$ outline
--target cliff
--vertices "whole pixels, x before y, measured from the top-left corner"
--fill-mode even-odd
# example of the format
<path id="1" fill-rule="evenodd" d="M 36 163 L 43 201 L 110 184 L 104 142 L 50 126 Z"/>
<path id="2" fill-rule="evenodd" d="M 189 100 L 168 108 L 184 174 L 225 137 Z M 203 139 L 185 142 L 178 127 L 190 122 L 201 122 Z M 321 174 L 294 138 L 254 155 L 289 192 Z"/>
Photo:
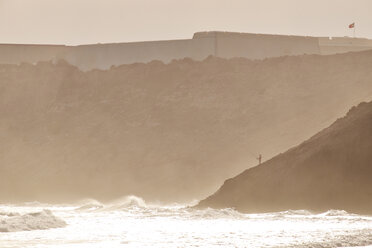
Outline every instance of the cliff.
<path id="1" fill-rule="evenodd" d="M 244 59 L 221 59 L 212 57 L 200 62 L 187 59 L 174 61 L 168 64 L 157 61 L 112 67 L 108 70 L 95 70 L 84 72 L 64 62 L 12 65 L 0 65 L 0 201 L 32 200 L 60 200 L 89 197 L 105 200 L 128 194 L 139 195 L 148 200 L 159 200 L 180 201 L 204 197 L 214 191 L 222 181 L 256 164 L 256 156 L 261 152 L 265 159 L 291 147 L 330 124 L 351 106 L 372 97 L 372 51 L 326 56 L 315 55 L 284 57 L 255 61 Z"/>
<path id="2" fill-rule="evenodd" d="M 293 209 L 304 209 L 322 211 L 333 209 L 340 209 L 355 213 L 372 214 L 372 152 L 372 101 L 352 108 L 345 117 L 340 119 L 302 144 L 283 153 L 260 165 L 245 171 L 239 175 L 226 181 L 223 185 L 215 194 L 200 202 L 199 207 L 212 207 L 219 208 L 234 207 L 241 211 L 248 212 L 260 212 L 279 211 Z"/>

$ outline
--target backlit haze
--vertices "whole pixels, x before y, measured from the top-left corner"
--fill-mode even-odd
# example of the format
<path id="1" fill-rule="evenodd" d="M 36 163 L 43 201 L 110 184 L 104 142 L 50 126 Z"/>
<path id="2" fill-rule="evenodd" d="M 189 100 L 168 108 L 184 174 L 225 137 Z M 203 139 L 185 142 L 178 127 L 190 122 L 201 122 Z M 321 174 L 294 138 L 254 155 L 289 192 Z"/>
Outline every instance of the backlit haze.
<path id="1" fill-rule="evenodd" d="M 177 248 L 181 247 L 236 248 L 300 248 L 307 247 L 372 248 L 372 0 L 0 0 L 0 247 L 45 248 Z M 166 41 L 76 46 L 81 44 L 116 43 L 165 40 Z M 26 44 L 64 44 L 69 46 L 30 45 Z"/>
<path id="2" fill-rule="evenodd" d="M 262 0 L 258 1 L 242 0 L 104 0 L 0 0 L 0 43 L 63 44 L 71 45 L 97 43 L 124 42 L 148 40 L 184 39 L 191 38 L 194 32 L 215 30 L 224 31 L 315 36 L 353 36 L 353 30 L 347 28 L 349 23 L 356 22 L 356 37 L 372 38 L 372 30 L 370 26 L 372 22 L 372 1 L 368 0 L 315 0 L 311 1 L 299 0 Z"/>

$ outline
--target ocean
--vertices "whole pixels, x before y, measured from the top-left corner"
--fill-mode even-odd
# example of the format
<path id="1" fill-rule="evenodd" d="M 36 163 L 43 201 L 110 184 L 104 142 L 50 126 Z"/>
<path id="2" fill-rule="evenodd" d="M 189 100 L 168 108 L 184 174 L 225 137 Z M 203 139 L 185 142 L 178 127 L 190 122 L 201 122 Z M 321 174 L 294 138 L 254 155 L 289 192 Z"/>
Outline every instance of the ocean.
<path id="1" fill-rule="evenodd" d="M 85 200 L 75 204 L 57 205 L 43 204 L 36 202 L 32 202 L 21 204 L 0 204 L 0 248 L 98 248 L 135 247 L 148 248 L 215 247 L 234 248 L 277 247 L 367 247 L 372 244 L 372 216 L 365 216 L 348 213 L 342 210 L 332 210 L 322 213 L 314 213 L 304 210 L 292 210 L 281 212 L 258 214 L 244 214 L 231 209 L 224 209 L 220 210 L 210 209 L 199 210 L 187 206 L 176 204 L 166 206 L 157 204 L 146 204 L 140 197 L 130 196 L 109 204 L 103 204 L 94 200 Z"/>

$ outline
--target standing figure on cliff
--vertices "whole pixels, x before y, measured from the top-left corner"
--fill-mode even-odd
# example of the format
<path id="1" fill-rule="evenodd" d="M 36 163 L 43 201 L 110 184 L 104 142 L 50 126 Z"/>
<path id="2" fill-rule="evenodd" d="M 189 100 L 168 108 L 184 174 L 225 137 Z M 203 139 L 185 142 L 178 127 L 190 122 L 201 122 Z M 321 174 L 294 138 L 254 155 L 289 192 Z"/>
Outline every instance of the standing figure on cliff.
<path id="1" fill-rule="evenodd" d="M 259 166 L 261 164 L 262 160 L 262 155 L 260 153 L 257 159 L 259 162 Z"/>

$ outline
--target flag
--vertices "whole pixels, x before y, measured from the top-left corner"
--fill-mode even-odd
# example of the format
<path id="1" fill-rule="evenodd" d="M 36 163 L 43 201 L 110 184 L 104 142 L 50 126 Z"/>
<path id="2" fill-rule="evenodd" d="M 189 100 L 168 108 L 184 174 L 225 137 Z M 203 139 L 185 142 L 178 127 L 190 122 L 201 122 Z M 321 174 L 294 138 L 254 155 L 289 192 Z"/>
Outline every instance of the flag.
<path id="1" fill-rule="evenodd" d="M 355 27 L 355 23 L 353 23 L 349 25 L 349 28 L 354 28 Z"/>

